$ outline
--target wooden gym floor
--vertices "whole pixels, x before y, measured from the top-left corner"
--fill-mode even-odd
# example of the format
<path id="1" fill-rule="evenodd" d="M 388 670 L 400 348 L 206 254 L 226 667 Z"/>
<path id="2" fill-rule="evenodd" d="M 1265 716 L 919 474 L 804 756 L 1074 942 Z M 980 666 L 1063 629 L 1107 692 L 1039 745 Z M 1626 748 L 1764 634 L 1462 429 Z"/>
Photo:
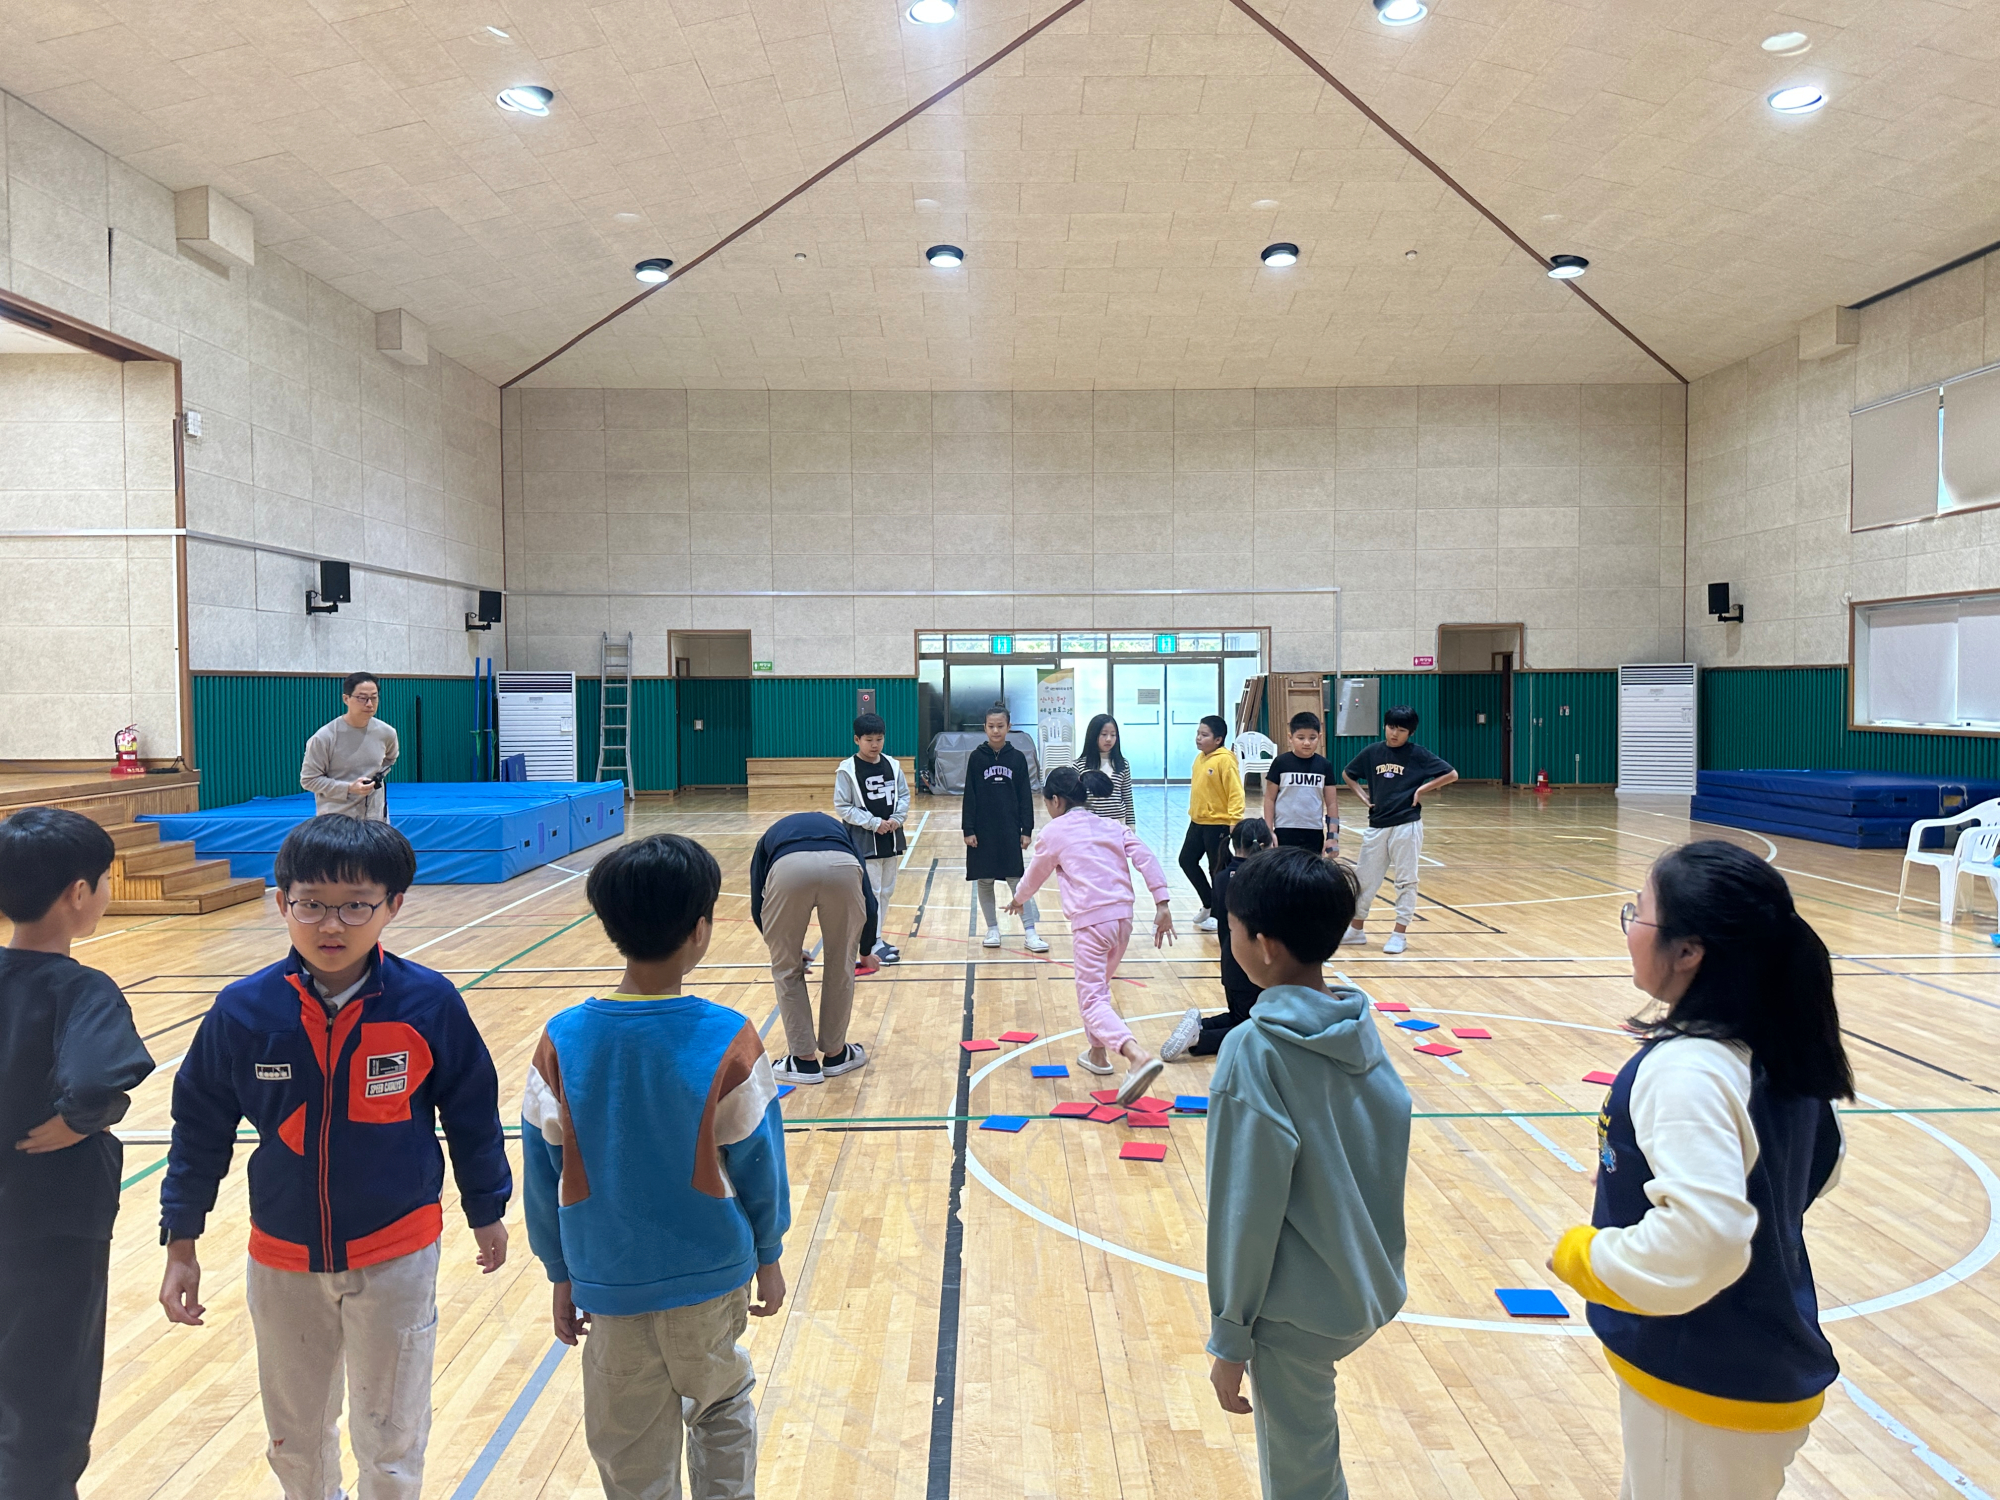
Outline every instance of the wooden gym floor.
<path id="1" fill-rule="evenodd" d="M 953 801 L 922 798 L 889 926 L 905 962 L 860 985 L 854 1033 L 873 1055 L 867 1070 L 785 1100 L 795 1216 L 784 1259 L 792 1296 L 781 1317 L 751 1325 L 763 1434 L 760 1493 L 768 1497 L 1232 1497 L 1257 1493 L 1252 1424 L 1218 1411 L 1206 1379 L 1202 1123 L 1177 1118 L 1161 1165 L 1116 1159 L 1126 1128 L 1038 1118 L 1017 1136 L 977 1130 L 977 1118 L 1085 1097 L 1065 928 L 1049 897 L 1050 956 L 981 949 L 972 926 Z M 1598 1498 L 1616 1492 L 1619 1458 L 1614 1382 L 1581 1327 L 1508 1324 L 1492 1289 L 1553 1284 L 1542 1263 L 1560 1230 L 1587 1217 L 1598 1089 L 1579 1080 L 1629 1055 L 1617 1023 L 1635 1009 L 1615 913 L 1659 850 L 1691 835 L 1686 821 L 1590 792 L 1535 797 L 1457 786 L 1431 807 L 1420 918 L 1406 956 L 1380 955 L 1381 906 L 1370 948 L 1339 953 L 1335 967 L 1379 999 L 1494 1034 L 1446 1060 L 1413 1053 L 1420 1036 L 1380 1024 L 1419 1110 L 1410 1168 L 1409 1308 L 1342 1369 L 1342 1444 L 1356 1495 Z M 1844 1019 L 1867 1108 L 1852 1115 L 1844 1183 L 1809 1220 L 1822 1301 L 1845 1372 L 1787 1490 L 1799 1496 L 1932 1497 L 2000 1490 L 2000 1279 L 1988 1264 L 2000 1249 L 2000 979 L 1983 914 L 1941 932 L 1934 904 L 1893 912 L 1899 858 L 1701 829 L 1773 855 L 1836 955 Z M 204 1242 L 208 1328 L 170 1329 L 157 1307 L 156 1198 L 173 1064 L 219 986 L 278 957 L 282 930 L 268 903 L 200 917 L 111 920 L 79 955 L 122 982 L 163 1069 L 139 1089 L 127 1122 L 126 1198 L 114 1255 L 105 1399 L 85 1494 L 104 1498 L 272 1496 L 243 1291 L 244 1173 L 232 1171 Z M 448 1207 L 428 1494 L 458 1500 L 597 1495 L 581 1425 L 578 1359 L 551 1339 L 547 1287 L 513 1209 L 510 1263 L 491 1279 L 476 1274 L 470 1237 Z M 615 956 L 587 911 L 579 875 L 601 848 L 498 887 L 418 887 L 388 943 L 458 980 L 498 1062 L 508 1123 L 542 1018 L 616 980 Z M 726 870 L 717 939 L 696 990 L 742 1010 L 781 1044 L 762 946 L 746 912 L 748 852 L 770 815 L 748 816 L 742 794 L 694 793 L 636 806 L 635 831 L 684 831 L 710 846 Z M 1154 1046 L 1186 1005 L 1219 1006 L 1214 940 L 1188 933 L 1164 954 L 1136 946 L 1117 991 L 1121 1008 Z M 1142 792 L 1142 833 L 1165 855 L 1178 849 L 1184 793 Z M 956 1044 L 1016 1027 L 1043 1033 L 1037 1044 L 969 1058 Z M 1171 1067 L 1156 1093 L 1205 1093 L 1208 1063 Z M 1030 1080 L 1035 1061 L 1072 1062 L 1069 1080 Z M 1167 858 L 1185 923 L 1193 904 Z"/>

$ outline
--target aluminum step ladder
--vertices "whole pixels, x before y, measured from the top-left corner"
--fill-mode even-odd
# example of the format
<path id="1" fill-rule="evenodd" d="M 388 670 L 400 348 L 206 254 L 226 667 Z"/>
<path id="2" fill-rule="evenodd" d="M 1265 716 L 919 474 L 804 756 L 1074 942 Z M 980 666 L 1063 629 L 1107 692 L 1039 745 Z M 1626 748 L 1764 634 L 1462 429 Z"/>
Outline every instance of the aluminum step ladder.
<path id="1" fill-rule="evenodd" d="M 628 801 L 635 795 L 630 761 L 633 636 L 630 632 L 616 639 L 608 633 L 601 633 L 597 781 L 621 780 Z"/>

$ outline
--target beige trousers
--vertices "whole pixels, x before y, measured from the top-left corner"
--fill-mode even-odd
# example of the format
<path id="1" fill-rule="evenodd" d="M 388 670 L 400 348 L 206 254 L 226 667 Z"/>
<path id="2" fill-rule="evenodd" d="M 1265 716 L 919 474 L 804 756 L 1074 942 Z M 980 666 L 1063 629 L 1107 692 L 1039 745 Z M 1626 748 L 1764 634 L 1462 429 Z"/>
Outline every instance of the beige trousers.
<path id="1" fill-rule="evenodd" d="M 632 1316 L 592 1315 L 582 1358 L 586 1436 L 607 1500 L 682 1500 L 680 1470 L 683 1421 L 688 1426 L 688 1473 L 693 1500 L 749 1500 L 754 1494 L 757 1456 L 757 1412 L 749 1396 L 756 1382 L 750 1355 L 738 1342 L 747 1324 L 748 1288 L 741 1288 L 701 1304 Z"/>
<path id="2" fill-rule="evenodd" d="M 856 857 L 831 850 L 806 850 L 782 856 L 768 868 L 764 890 L 763 927 L 790 1054 L 806 1058 L 839 1051 L 845 1046 L 853 999 L 853 970 L 865 917 L 864 872 Z M 808 922 L 816 911 L 822 935 L 821 998 L 817 1028 L 805 979 L 803 956 Z"/>
<path id="3" fill-rule="evenodd" d="M 1662 1407 L 1620 1381 L 1620 1412 L 1625 1462 L 1619 1500 L 1773 1500 L 1784 1489 L 1786 1469 L 1808 1437 L 1809 1427 L 1781 1433 L 1750 1433 L 1709 1426 Z"/>
<path id="4" fill-rule="evenodd" d="M 350 1433 L 359 1467 L 358 1500 L 418 1500 L 422 1489 L 425 1449 L 431 1417 L 431 1381 L 437 1321 L 435 1295 L 440 1246 L 435 1242 L 424 1249 L 356 1271 L 325 1273 L 281 1271 L 250 1261 L 247 1276 L 247 1301 L 255 1335 L 260 1389 L 269 1442 L 266 1455 L 287 1500 L 333 1500 L 342 1494 L 339 1432 L 344 1367 L 350 1403 Z"/>

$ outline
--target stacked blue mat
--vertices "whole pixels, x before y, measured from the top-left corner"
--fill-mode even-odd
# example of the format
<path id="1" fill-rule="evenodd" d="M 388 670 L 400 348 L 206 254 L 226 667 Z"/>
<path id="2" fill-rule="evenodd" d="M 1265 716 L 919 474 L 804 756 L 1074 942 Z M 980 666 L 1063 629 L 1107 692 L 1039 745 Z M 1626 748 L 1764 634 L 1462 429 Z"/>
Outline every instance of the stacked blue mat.
<path id="1" fill-rule="evenodd" d="M 389 821 L 409 838 L 418 855 L 418 884 L 497 883 L 622 833 L 626 825 L 623 783 L 503 782 L 481 783 L 391 783 L 388 787 Z M 193 840 L 198 859 L 228 859 L 233 877 L 271 880 L 276 853 L 288 831 L 314 813 L 313 797 L 304 793 L 191 813 L 143 815 L 141 820 L 159 825 L 162 840 Z"/>
<path id="2" fill-rule="evenodd" d="M 1693 820 L 1855 848 L 1903 848 L 1913 822 L 1948 815 L 1969 805 L 2000 797 L 2000 780 L 1962 781 L 1885 772 L 1782 770 L 1700 771 L 1690 813 Z"/>

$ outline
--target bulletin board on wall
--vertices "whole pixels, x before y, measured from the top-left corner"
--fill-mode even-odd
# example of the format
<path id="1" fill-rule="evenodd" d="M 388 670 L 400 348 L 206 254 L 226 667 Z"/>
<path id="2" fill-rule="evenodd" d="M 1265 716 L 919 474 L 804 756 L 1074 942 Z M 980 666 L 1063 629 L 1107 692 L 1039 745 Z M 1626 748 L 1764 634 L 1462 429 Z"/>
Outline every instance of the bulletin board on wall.
<path id="1" fill-rule="evenodd" d="M 1850 727 L 1938 733 L 2000 735 L 2000 590 L 1855 602 L 1850 613 Z"/>

